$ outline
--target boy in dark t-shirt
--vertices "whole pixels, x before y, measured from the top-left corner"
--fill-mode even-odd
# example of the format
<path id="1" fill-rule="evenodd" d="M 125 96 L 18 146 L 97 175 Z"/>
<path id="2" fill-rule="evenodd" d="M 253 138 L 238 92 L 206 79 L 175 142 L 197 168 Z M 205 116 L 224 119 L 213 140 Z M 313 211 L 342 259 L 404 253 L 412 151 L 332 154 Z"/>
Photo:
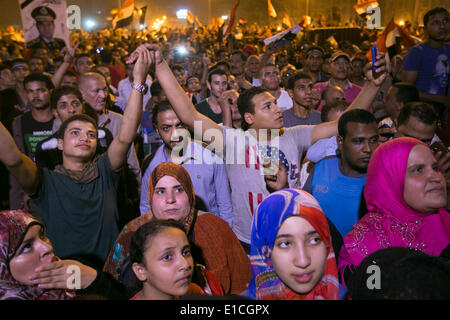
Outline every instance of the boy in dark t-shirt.
<path id="1" fill-rule="evenodd" d="M 118 235 L 118 214 L 116 196 L 119 172 L 126 158 L 128 151 L 132 144 L 141 120 L 144 85 L 151 61 L 150 52 L 143 46 L 139 46 L 132 55 L 130 62 L 135 61 L 133 90 L 130 95 L 119 133 L 114 139 L 105 154 L 94 160 L 98 137 L 97 122 L 88 116 L 83 114 L 72 116 L 62 124 L 58 140 L 58 149 L 62 150 L 63 162 L 52 171 L 47 169 L 39 170 L 29 157 L 19 151 L 8 131 L 0 124 L 0 148 L 4 150 L 0 155 L 0 159 L 16 179 L 38 208 L 48 229 L 48 235 L 54 247 L 55 255 L 62 257 L 83 256 L 95 265 L 101 267 Z"/>

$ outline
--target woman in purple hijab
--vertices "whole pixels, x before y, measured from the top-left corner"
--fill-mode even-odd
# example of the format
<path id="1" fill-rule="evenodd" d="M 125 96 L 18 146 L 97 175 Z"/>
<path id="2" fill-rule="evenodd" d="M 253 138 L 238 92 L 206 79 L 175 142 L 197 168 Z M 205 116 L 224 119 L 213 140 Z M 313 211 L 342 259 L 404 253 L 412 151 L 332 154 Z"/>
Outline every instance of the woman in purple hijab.
<path id="1" fill-rule="evenodd" d="M 341 279 L 343 283 L 366 256 L 378 250 L 389 247 L 406 247 L 423 252 L 430 255 L 439 256 L 450 243 L 450 214 L 445 208 L 447 204 L 446 182 L 429 147 L 418 140 L 411 138 L 397 138 L 383 144 L 375 151 L 369 164 L 364 192 L 368 213 L 354 225 L 353 229 L 344 239 L 344 244 L 339 254 L 338 267 Z"/>

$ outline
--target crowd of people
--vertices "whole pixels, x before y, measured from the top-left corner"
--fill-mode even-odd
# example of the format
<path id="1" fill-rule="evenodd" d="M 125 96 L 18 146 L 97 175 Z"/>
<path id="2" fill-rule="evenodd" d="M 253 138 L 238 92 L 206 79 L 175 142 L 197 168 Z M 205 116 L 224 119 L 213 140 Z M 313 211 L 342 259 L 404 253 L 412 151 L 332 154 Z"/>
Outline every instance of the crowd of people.
<path id="1" fill-rule="evenodd" d="M 380 52 L 371 61 L 366 54 L 380 33 L 362 28 L 359 42 L 310 42 L 304 29 L 292 42 L 264 44 L 264 40 L 278 30 L 256 25 L 241 26 L 238 33 L 224 38 L 221 28 L 180 28 L 133 32 L 107 29 L 97 32 L 71 32 L 72 46 L 62 48 L 47 38 L 28 46 L 5 32 L 0 40 L 0 174 L 0 300 L 85 299 L 162 300 L 207 296 L 249 300 L 426 299 L 450 299 L 450 158 L 449 11 L 436 7 L 425 14 L 421 34 L 407 28 L 403 31 L 421 37 L 421 41 L 409 48 L 398 38 L 396 55 Z M 382 270 L 378 278 L 367 271 L 374 266 Z M 44 9 L 45 21 L 51 25 L 52 15 Z"/>

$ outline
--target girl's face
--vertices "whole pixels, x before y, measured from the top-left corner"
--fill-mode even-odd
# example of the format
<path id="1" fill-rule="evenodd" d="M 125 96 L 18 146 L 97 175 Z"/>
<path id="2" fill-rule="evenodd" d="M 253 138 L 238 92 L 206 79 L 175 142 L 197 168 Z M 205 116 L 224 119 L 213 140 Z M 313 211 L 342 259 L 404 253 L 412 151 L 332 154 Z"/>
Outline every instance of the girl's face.
<path id="1" fill-rule="evenodd" d="M 187 293 L 192 278 L 194 263 L 191 255 L 190 248 L 186 235 L 183 231 L 176 228 L 166 227 L 156 235 L 146 241 L 146 248 L 144 253 L 143 264 L 133 263 L 133 269 L 138 279 L 144 282 L 143 290 L 144 298 L 148 300 L 165 300 L 172 299 L 176 296 L 181 296 Z"/>
<path id="2" fill-rule="evenodd" d="M 327 257 L 327 249 L 325 244 L 317 232 L 307 220 L 298 216 L 292 216 L 285 220 L 278 231 L 271 256 L 271 260 L 275 271 L 284 284 L 293 291 L 299 294 L 305 294 L 311 291 L 315 287 L 322 277 L 324 273 Z"/>
<path id="3" fill-rule="evenodd" d="M 40 225 L 35 225 L 29 228 L 21 244 L 12 258 L 9 263 L 10 272 L 16 281 L 26 285 L 33 285 L 29 278 L 35 273 L 35 269 L 56 259 L 53 252 L 53 248 Z"/>
<path id="4" fill-rule="evenodd" d="M 438 170 L 438 165 L 431 151 L 427 146 L 421 145 L 416 145 L 411 151 L 409 155 L 405 179 L 404 194 L 403 196 L 405 201 L 410 207 L 419 212 L 428 213 L 432 213 L 446 206 L 447 201 L 446 182 L 442 174 Z"/>

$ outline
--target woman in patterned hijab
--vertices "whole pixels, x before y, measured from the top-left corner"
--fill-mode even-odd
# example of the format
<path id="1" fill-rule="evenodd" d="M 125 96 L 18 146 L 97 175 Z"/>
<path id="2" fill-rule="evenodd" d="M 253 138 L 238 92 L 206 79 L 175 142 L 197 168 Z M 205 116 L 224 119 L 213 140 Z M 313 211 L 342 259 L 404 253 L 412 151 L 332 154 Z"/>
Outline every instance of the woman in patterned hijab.
<path id="1" fill-rule="evenodd" d="M 36 251 L 43 252 L 38 262 L 45 262 L 44 260 L 54 259 L 53 250 L 49 241 L 43 234 L 43 226 L 29 214 L 23 211 L 18 210 L 0 211 L 0 300 L 56 300 L 69 298 L 69 294 L 63 290 L 51 290 L 38 288 L 38 285 L 26 284 L 27 279 L 26 274 L 27 270 L 31 272 L 38 266 L 33 264 L 35 261 L 28 259 L 32 253 L 30 246 Z"/>
<path id="2" fill-rule="evenodd" d="M 285 189 L 273 193 L 265 199 L 258 207 L 253 218 L 250 258 L 253 277 L 249 284 L 248 293 L 251 298 L 262 300 L 310 300 L 317 299 L 334 300 L 338 299 L 339 286 L 337 269 L 335 257 L 331 242 L 331 238 L 327 220 L 318 203 L 309 193 L 296 189 Z"/>

